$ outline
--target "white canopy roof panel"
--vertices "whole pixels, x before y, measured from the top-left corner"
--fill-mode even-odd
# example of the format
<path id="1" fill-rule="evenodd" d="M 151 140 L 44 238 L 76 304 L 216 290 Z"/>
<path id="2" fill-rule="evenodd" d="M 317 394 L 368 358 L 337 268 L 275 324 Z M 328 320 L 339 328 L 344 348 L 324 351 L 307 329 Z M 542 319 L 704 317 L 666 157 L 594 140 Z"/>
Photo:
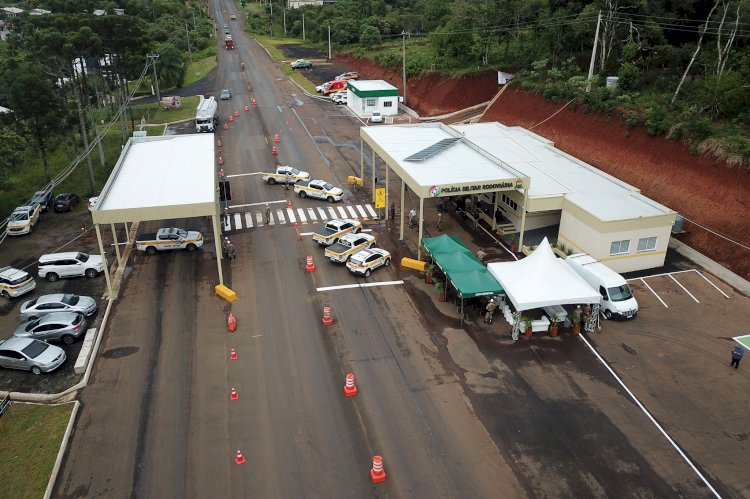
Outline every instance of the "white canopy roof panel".
<path id="1" fill-rule="evenodd" d="M 590 303 L 598 303 L 600 298 L 598 292 L 570 268 L 564 260 L 557 258 L 546 239 L 527 257 L 519 261 L 491 263 L 487 265 L 488 270 L 500 283 L 517 311 L 522 311 L 554 305 L 566 305 Z"/>

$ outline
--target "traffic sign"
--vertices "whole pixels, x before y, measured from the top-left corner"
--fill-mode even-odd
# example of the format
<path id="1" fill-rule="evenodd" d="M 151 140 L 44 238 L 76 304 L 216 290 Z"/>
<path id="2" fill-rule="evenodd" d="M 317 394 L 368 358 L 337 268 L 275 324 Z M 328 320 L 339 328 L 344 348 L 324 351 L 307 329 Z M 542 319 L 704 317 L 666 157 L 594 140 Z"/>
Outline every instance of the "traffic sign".
<path id="1" fill-rule="evenodd" d="M 386 189 L 384 188 L 377 188 L 375 192 L 375 208 L 385 208 L 386 204 L 385 198 L 386 196 Z"/>

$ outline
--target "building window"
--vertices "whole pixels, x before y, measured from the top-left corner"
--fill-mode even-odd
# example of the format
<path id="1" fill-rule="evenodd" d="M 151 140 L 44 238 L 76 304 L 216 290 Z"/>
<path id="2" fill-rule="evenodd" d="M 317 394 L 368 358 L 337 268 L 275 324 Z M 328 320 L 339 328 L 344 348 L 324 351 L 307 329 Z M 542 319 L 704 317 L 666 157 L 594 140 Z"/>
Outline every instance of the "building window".
<path id="1" fill-rule="evenodd" d="M 505 194 L 503 193 L 501 199 L 503 203 L 504 204 L 510 208 L 515 212 L 519 211 L 518 210 L 518 206 L 517 203 L 510 198 Z"/>
<path id="2" fill-rule="evenodd" d="M 383 107 L 385 108 L 392 107 L 393 102 L 391 101 L 384 101 L 383 103 Z"/>
<path id="3" fill-rule="evenodd" d="M 642 252 L 655 250 L 657 238 L 655 237 L 649 237 L 647 238 L 643 238 L 639 239 L 638 244 L 637 251 Z"/>
<path id="4" fill-rule="evenodd" d="M 630 240 L 623 240 L 621 241 L 615 241 L 611 243 L 610 255 L 627 254 L 629 251 L 629 246 Z"/>
<path id="5" fill-rule="evenodd" d="M 366 106 L 371 107 L 377 106 L 376 105 L 376 99 L 367 99 L 366 102 Z"/>

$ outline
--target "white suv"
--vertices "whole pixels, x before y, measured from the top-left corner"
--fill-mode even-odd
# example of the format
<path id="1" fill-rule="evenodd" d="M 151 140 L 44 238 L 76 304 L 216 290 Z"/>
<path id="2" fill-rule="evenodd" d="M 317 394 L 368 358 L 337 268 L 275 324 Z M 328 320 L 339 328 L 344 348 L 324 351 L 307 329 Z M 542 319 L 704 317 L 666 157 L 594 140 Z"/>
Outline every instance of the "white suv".
<path id="1" fill-rule="evenodd" d="M 0 295 L 7 299 L 18 297 L 35 289 L 36 283 L 32 277 L 26 272 L 22 270 L 7 266 L 8 267 L 0 267 Z"/>
<path id="2" fill-rule="evenodd" d="M 84 276 L 92 278 L 98 276 L 103 270 L 103 262 L 101 256 L 95 255 L 90 255 L 79 252 L 66 252 L 43 255 L 39 258 L 38 265 L 38 275 L 43 278 L 51 282 L 55 282 L 62 277 L 67 277 Z"/>

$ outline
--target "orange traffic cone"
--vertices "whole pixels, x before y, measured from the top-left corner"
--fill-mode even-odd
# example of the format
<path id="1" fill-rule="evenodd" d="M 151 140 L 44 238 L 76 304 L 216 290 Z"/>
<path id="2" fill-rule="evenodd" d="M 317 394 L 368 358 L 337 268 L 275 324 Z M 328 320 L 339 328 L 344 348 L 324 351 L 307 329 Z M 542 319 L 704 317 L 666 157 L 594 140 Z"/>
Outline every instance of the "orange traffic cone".
<path id="1" fill-rule="evenodd" d="M 354 382 L 354 376 L 351 372 L 346 375 L 346 380 L 344 390 L 345 396 L 350 397 L 356 395 L 358 392 Z"/>
<path id="2" fill-rule="evenodd" d="M 315 267 L 313 261 L 313 257 L 311 256 L 307 256 L 306 259 L 306 270 L 307 272 L 311 272 L 315 270 Z"/>
<path id="3" fill-rule="evenodd" d="M 217 147 L 221 148 L 222 146 L 222 142 L 220 137 L 217 141 Z"/>
<path id="4" fill-rule="evenodd" d="M 324 305 L 323 309 L 323 313 L 322 322 L 324 326 L 329 326 L 333 324 L 333 320 L 331 315 L 331 311 L 330 307 Z"/>
<path id="5" fill-rule="evenodd" d="M 288 202 L 288 209 L 292 209 L 292 203 L 290 199 Z"/>
<path id="6" fill-rule="evenodd" d="M 256 105 L 256 100 L 253 98 L 252 97 L 251 103 L 254 108 Z"/>
<path id="7" fill-rule="evenodd" d="M 233 348 L 230 349 L 230 354 L 229 359 L 231 360 L 235 360 L 239 357 L 238 356 L 235 349 Z"/>
<path id="8" fill-rule="evenodd" d="M 381 456 L 373 456 L 373 466 L 370 471 L 371 479 L 373 483 L 377 483 L 385 481 L 386 477 L 386 474 L 383 467 L 383 460 Z"/>
<path id="9" fill-rule="evenodd" d="M 222 156 L 220 154 L 218 158 L 218 163 L 219 165 L 223 165 L 224 161 Z"/>
<path id="10" fill-rule="evenodd" d="M 279 136 L 277 133 L 274 138 L 274 143 L 277 143 L 277 145 L 280 141 Z"/>
<path id="11" fill-rule="evenodd" d="M 235 331 L 237 327 L 237 323 L 234 316 L 232 312 L 230 312 L 227 323 L 228 329 L 231 333 Z"/>
<path id="12" fill-rule="evenodd" d="M 223 127 L 224 130 L 228 130 L 229 128 L 229 126 L 226 122 Z"/>
<path id="13" fill-rule="evenodd" d="M 229 123 L 230 122 L 233 122 L 234 120 L 234 116 L 230 114 L 228 118 Z"/>
<path id="14" fill-rule="evenodd" d="M 234 387 L 231 388 L 230 396 L 230 400 L 235 401 L 233 400 L 238 400 L 239 396 Z"/>
<path id="15" fill-rule="evenodd" d="M 243 464 L 246 460 L 239 449 L 238 449 L 234 460 L 236 464 Z"/>
<path id="16" fill-rule="evenodd" d="M 237 117 L 240 115 L 240 112 L 236 110 L 234 112 L 234 116 Z"/>
<path id="17" fill-rule="evenodd" d="M 249 106 L 245 105 L 243 109 L 245 112 L 249 111 Z"/>
<path id="18" fill-rule="evenodd" d="M 272 147 L 272 153 L 271 151 L 272 156 L 277 156 L 277 154 L 278 154 L 275 146 Z"/>

